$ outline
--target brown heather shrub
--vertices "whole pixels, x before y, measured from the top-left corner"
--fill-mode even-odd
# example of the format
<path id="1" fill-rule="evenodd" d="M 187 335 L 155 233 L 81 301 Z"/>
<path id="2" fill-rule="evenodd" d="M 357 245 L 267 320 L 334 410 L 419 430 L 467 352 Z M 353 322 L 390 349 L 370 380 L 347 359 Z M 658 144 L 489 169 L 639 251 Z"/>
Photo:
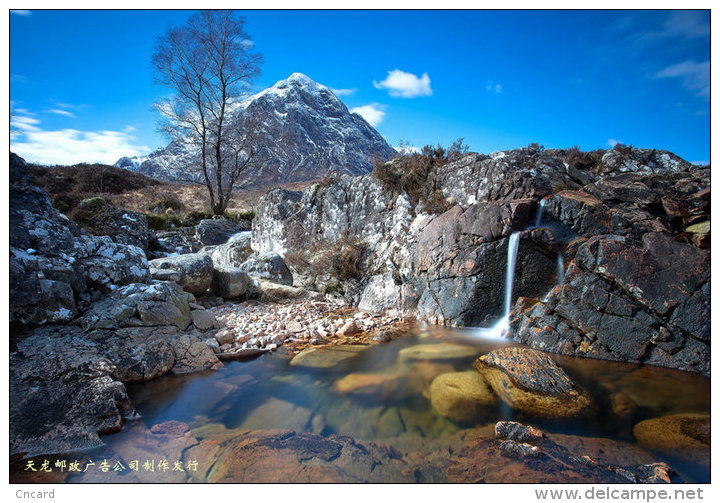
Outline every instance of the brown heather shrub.
<path id="1" fill-rule="evenodd" d="M 597 171 L 600 169 L 602 162 L 603 151 L 599 150 L 584 152 L 580 151 L 579 147 L 575 146 L 567 150 L 564 161 L 565 160 L 566 163 L 580 170 Z"/>
<path id="2" fill-rule="evenodd" d="M 183 204 L 177 197 L 172 194 L 162 194 L 159 199 L 155 200 L 150 204 L 148 206 L 149 211 L 156 213 L 164 213 L 169 209 L 175 212 L 180 210 L 184 208 Z"/>
<path id="3" fill-rule="evenodd" d="M 328 275 L 342 282 L 355 278 L 359 278 L 362 273 L 362 262 L 367 252 L 367 245 L 356 237 L 346 234 L 336 241 L 325 239 L 315 241 L 305 250 L 290 252 L 285 255 L 286 262 L 301 273 L 314 277 Z"/>
<path id="4" fill-rule="evenodd" d="M 374 158 L 373 162 L 374 166 L 373 174 L 378 179 L 385 189 L 397 194 L 404 192 L 407 193 L 413 205 L 429 197 L 433 190 L 433 176 L 438 167 L 458 159 L 467 151 L 467 147 L 463 145 L 463 139 L 457 139 L 448 150 L 438 144 L 437 146 L 426 145 L 421 152 L 398 156 L 390 161 L 385 162 L 378 158 Z"/>

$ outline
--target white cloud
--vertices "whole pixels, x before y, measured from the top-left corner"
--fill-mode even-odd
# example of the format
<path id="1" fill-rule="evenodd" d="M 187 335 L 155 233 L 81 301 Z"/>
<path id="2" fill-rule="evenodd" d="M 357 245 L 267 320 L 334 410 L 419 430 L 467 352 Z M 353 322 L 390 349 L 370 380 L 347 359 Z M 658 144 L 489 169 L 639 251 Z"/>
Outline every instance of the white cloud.
<path id="1" fill-rule="evenodd" d="M 503 88 L 501 84 L 495 83 L 491 81 L 488 81 L 487 85 L 485 86 L 485 90 L 489 92 L 493 92 L 499 94 L 503 93 Z"/>
<path id="2" fill-rule="evenodd" d="M 710 61 L 698 63 L 692 60 L 688 60 L 681 63 L 669 66 L 656 73 L 653 78 L 681 78 L 683 87 L 695 92 L 696 96 L 700 96 L 709 99 L 710 95 Z"/>
<path id="3" fill-rule="evenodd" d="M 607 140 L 607 145 L 611 147 L 614 147 L 619 144 L 623 144 L 623 142 L 612 138 L 611 138 Z"/>
<path id="4" fill-rule="evenodd" d="M 44 130 L 39 127 L 40 121 L 31 117 L 20 116 L 11 118 L 11 128 L 17 131 L 16 137 L 11 144 L 11 150 L 19 155 L 29 162 L 52 165 L 57 164 L 65 165 L 83 162 L 95 162 L 111 164 L 117 161 L 119 157 L 141 155 L 151 150 L 148 146 L 135 144 L 136 138 L 130 134 L 133 130 L 127 127 L 122 131 L 113 131 L 107 130 L 94 132 L 69 129 L 50 131 Z"/>
<path id="5" fill-rule="evenodd" d="M 662 37 L 671 37 L 676 36 L 688 38 L 705 37 L 710 35 L 709 17 L 704 11 L 686 10 L 671 12 L 664 22 L 662 31 L 658 35 Z"/>
<path id="6" fill-rule="evenodd" d="M 41 123 L 39 120 L 34 118 L 22 115 L 17 116 L 11 116 L 11 128 L 18 130 L 27 131 L 37 131 L 41 130 L 36 125 Z"/>
<path id="7" fill-rule="evenodd" d="M 69 117 L 76 117 L 73 113 L 66 110 L 58 109 L 50 109 L 46 111 L 50 113 L 66 116 Z"/>
<path id="8" fill-rule="evenodd" d="M 372 103 L 367 105 L 356 107 L 350 110 L 351 113 L 356 113 L 363 117 L 368 123 L 374 127 L 380 124 L 386 114 L 385 110 L 388 106 L 377 103 Z"/>
<path id="9" fill-rule="evenodd" d="M 433 92 L 430 86 L 431 82 L 427 72 L 420 77 L 397 69 L 389 72 L 387 78 L 381 82 L 373 81 L 373 85 L 378 89 L 387 89 L 390 96 L 396 97 L 411 98 L 427 96 L 431 96 Z"/>
<path id="10" fill-rule="evenodd" d="M 345 89 L 340 89 L 330 88 L 331 91 L 337 96 L 348 96 L 354 94 L 357 90 L 357 88 Z"/>
<path id="11" fill-rule="evenodd" d="M 19 15 L 25 17 L 31 16 L 32 15 L 32 11 L 30 10 L 10 10 L 10 13 L 13 14 Z"/>

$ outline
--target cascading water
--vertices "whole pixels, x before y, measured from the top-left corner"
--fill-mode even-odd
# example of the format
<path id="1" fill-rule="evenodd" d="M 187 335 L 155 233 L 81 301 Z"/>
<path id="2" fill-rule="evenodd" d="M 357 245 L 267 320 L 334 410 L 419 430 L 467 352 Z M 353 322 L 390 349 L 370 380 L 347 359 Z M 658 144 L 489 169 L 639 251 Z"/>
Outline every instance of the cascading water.
<path id="1" fill-rule="evenodd" d="M 545 199 L 541 199 L 537 213 L 535 222 L 534 227 L 539 227 L 542 221 L 542 218 L 544 210 L 547 200 Z"/>
<path id="2" fill-rule="evenodd" d="M 555 286 L 559 286 L 563 284 L 564 280 L 564 262 L 563 257 L 561 252 L 558 252 L 557 259 L 557 278 Z M 552 291 L 554 287 L 552 287 L 543 298 L 543 302 L 547 302 Z"/>
<path id="3" fill-rule="evenodd" d="M 508 241 L 508 247 L 506 265 L 505 285 L 504 308 L 503 316 L 495 325 L 489 328 L 478 328 L 478 335 L 490 338 L 501 338 L 510 330 L 510 312 L 512 305 L 512 293 L 517 256 L 519 244 L 519 236 L 520 232 L 516 231 L 511 234 Z"/>

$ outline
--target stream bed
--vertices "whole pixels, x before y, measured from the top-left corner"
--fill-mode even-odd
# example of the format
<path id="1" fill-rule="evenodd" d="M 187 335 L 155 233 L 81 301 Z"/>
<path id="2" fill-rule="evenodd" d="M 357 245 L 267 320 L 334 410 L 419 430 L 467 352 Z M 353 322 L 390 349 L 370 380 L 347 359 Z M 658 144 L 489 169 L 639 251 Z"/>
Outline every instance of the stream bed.
<path id="1" fill-rule="evenodd" d="M 273 482 L 303 481 L 295 464 L 284 469 L 286 461 L 271 460 L 265 453 L 269 445 L 266 437 L 247 437 L 248 433 L 280 429 L 312 434 L 305 439 L 350 438 L 367 451 L 364 441 L 380 444 L 390 449 L 389 459 L 417 460 L 414 481 L 446 481 L 444 470 L 451 458 L 472 440 L 492 438 L 494 424 L 501 420 L 515 420 L 533 426 L 570 444 L 590 446 L 593 441 L 611 440 L 636 452 L 645 450 L 633 437 L 633 426 L 642 420 L 677 413 L 710 414 L 710 381 L 702 376 L 666 369 L 550 355 L 599 404 L 593 416 L 560 421 L 541 420 L 520 416 L 501 402 L 485 411 L 482 420 L 473 424 L 458 424 L 439 415 L 430 404 L 428 388 L 434 377 L 443 373 L 472 370 L 473 359 L 492 350 L 513 344 L 506 341 L 480 338 L 471 330 L 431 327 L 387 343 L 327 353 L 327 358 L 317 358 L 306 365 L 290 364 L 292 356 L 281 350 L 251 360 L 230 362 L 220 371 L 165 376 L 143 384 L 127 385 L 128 393 L 140 417 L 126 423 L 121 432 L 104 436 L 106 446 L 83 455 L 83 461 L 94 460 L 89 471 L 69 474 L 65 482 L 250 482 L 254 481 Z M 676 481 L 709 482 L 709 456 L 689 459 L 679 448 L 677 453 L 646 452 L 653 460 L 667 462 L 677 474 Z M 365 481 L 396 482 L 400 472 L 390 471 L 386 477 L 376 469 Z M 352 464 L 367 462 L 361 455 L 348 461 L 343 474 L 352 472 Z M 256 454 L 266 460 L 269 467 L 252 458 L 253 445 L 263 446 Z M 627 455 L 619 450 L 614 462 L 627 464 Z M 363 481 L 364 475 L 356 474 L 341 481 Z M 226 444 L 237 438 L 245 439 L 230 449 Z M 612 457 L 613 453 L 600 447 L 599 452 Z M 107 470 L 96 469 L 105 461 Z M 125 470 L 112 469 L 118 462 Z M 266 472 L 252 474 L 263 466 Z M 337 481 L 322 478 L 309 481 Z"/>

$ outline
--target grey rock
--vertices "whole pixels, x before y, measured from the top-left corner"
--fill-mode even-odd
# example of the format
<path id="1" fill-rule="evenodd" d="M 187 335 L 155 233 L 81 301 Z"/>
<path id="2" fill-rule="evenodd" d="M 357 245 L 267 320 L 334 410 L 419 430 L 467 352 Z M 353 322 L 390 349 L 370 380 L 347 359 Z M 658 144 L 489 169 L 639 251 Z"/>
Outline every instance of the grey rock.
<path id="1" fill-rule="evenodd" d="M 184 288 L 184 290 L 195 295 L 201 295 L 210 288 L 213 276 L 213 263 L 210 257 L 204 254 L 197 253 L 174 256 L 151 260 L 149 263 L 151 276 L 155 279 L 167 281 L 174 281 Z"/>
<path id="2" fill-rule="evenodd" d="M 261 279 L 289 286 L 293 285 L 293 277 L 291 272 L 280 255 L 268 253 L 253 255 L 247 260 L 238 266 L 239 269 L 246 272 L 251 277 L 257 279 Z"/>
<path id="3" fill-rule="evenodd" d="M 219 324 L 215 316 L 211 311 L 203 310 L 193 310 L 189 313 L 193 324 L 197 329 L 202 330 L 208 330 L 214 328 L 219 328 Z"/>
<path id="4" fill-rule="evenodd" d="M 209 252 L 215 267 L 238 267 L 252 255 L 253 251 L 251 247 L 251 232 L 239 232 L 230 237 L 227 242 L 211 249 Z"/>
<path id="5" fill-rule="evenodd" d="M 214 294 L 227 299 L 236 299 L 251 298 L 257 296 L 259 292 L 255 283 L 245 270 L 239 268 L 227 267 L 216 267 L 213 273 L 211 288 Z"/>

